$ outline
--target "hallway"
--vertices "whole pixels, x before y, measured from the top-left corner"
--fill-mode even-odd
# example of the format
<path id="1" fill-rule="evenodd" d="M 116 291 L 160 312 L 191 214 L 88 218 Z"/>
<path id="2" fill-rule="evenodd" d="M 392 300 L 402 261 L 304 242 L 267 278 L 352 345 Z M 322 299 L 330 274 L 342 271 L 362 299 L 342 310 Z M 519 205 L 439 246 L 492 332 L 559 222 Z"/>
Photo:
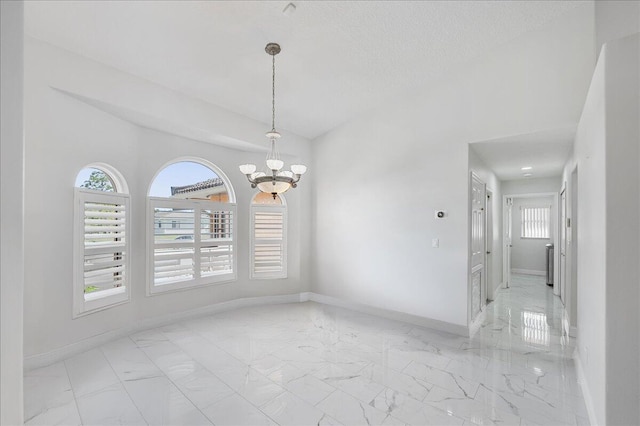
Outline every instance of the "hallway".
<path id="1" fill-rule="evenodd" d="M 132 335 L 52 365 L 28 372 L 25 377 L 25 416 L 28 424 L 211 424 L 223 425 L 382 424 L 503 424 L 512 425 L 589 424 L 571 356 L 574 347 L 561 336 L 561 304 L 539 276 L 515 276 L 513 288 L 501 290 L 496 301 L 488 305 L 486 323 L 472 339 L 316 303 L 307 303 L 253 307 L 212 315 Z"/>
<path id="2" fill-rule="evenodd" d="M 522 424 L 590 424 L 572 356 L 575 348 L 575 340 L 562 334 L 562 321 L 563 307 L 559 297 L 553 295 L 553 289 L 545 284 L 544 277 L 532 275 L 512 275 L 512 288 L 501 290 L 495 300 L 487 306 L 486 318 L 481 328 L 468 345 L 469 351 L 490 359 L 487 371 L 493 371 L 493 378 L 483 383 L 475 398 L 485 403 L 518 414 L 523 418 Z"/>

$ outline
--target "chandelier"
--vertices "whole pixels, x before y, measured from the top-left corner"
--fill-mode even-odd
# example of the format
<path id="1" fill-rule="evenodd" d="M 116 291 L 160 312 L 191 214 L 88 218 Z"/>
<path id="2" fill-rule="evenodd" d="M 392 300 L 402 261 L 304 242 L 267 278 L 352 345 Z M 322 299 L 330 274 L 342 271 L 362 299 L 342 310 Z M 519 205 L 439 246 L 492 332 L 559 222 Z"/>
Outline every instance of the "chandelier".
<path id="1" fill-rule="evenodd" d="M 297 183 L 308 168 L 301 164 L 291 165 L 291 171 L 285 170 L 281 170 L 285 164 L 280 158 L 276 146 L 276 142 L 281 136 L 275 127 L 275 57 L 281 50 L 280 46 L 276 43 L 268 43 L 265 48 L 265 51 L 272 56 L 272 129 L 266 133 L 266 137 L 270 140 L 270 151 L 266 158 L 266 164 L 269 172 L 256 172 L 256 164 L 244 164 L 239 166 L 240 171 L 245 174 L 252 188 L 257 188 L 263 192 L 272 194 L 274 200 L 278 194 L 286 192 L 288 189 L 297 187 Z"/>

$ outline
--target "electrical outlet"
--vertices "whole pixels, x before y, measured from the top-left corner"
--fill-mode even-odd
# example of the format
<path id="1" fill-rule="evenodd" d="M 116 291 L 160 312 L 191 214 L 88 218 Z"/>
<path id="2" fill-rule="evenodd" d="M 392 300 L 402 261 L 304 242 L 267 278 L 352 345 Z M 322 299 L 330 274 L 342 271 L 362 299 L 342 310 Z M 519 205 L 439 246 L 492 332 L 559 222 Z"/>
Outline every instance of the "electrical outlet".
<path id="1" fill-rule="evenodd" d="M 439 248 L 439 239 L 437 238 L 433 238 L 432 241 L 432 247 L 435 248 Z"/>

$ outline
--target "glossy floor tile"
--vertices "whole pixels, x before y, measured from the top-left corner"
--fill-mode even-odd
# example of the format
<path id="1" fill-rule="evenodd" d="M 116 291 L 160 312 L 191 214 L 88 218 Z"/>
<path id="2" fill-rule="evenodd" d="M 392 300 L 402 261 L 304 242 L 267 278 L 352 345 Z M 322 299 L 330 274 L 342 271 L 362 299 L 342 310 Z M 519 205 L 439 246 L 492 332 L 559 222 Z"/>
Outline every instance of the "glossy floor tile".
<path id="1" fill-rule="evenodd" d="M 562 305 L 541 277 L 518 275 L 510 289 L 503 289 L 486 309 L 486 321 L 472 339 L 315 303 L 306 303 L 248 308 L 185 321 L 123 338 L 49 366 L 25 373 L 25 417 L 28 425 L 104 425 L 108 424 L 231 425 L 578 425 L 588 424 L 588 418 L 572 358 L 575 342 L 561 333 Z"/>

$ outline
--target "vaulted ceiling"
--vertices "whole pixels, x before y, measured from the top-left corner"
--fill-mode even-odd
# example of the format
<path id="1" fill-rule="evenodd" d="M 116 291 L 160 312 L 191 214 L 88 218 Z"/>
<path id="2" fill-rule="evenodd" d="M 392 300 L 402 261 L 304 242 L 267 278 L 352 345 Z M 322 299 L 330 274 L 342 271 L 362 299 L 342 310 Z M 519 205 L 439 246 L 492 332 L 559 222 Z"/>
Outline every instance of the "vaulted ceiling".
<path id="1" fill-rule="evenodd" d="M 425 86 L 454 66 L 463 63 L 546 23 L 578 6 L 580 2 L 553 1 L 469 1 L 397 2 L 295 2 L 296 11 L 285 15 L 286 1 L 42 1 L 25 3 L 26 33 L 31 36 L 191 96 L 196 97 L 265 123 L 270 122 L 271 70 L 270 58 L 264 51 L 265 43 L 273 41 L 282 44 L 282 52 L 277 58 L 277 106 L 279 127 L 309 138 L 314 138 L 393 97 L 405 95 Z"/>

